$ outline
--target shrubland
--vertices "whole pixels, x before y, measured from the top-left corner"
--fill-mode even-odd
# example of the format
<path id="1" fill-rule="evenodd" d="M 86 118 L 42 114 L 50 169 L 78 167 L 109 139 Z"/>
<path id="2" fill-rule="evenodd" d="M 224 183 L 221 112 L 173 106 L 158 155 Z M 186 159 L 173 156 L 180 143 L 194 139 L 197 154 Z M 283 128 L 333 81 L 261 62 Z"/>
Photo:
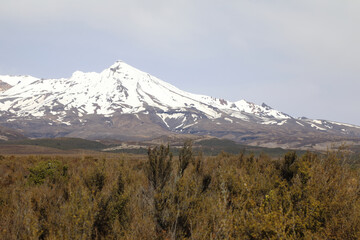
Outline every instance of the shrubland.
<path id="1" fill-rule="evenodd" d="M 360 239 L 360 172 L 358 168 L 348 164 L 349 157 L 345 150 L 330 151 L 325 154 L 316 154 L 309 152 L 299 156 L 294 152 L 289 152 L 280 159 L 273 159 L 264 154 L 256 155 L 249 153 L 230 154 L 223 152 L 213 157 L 207 157 L 193 151 L 191 143 L 187 142 L 179 152 L 179 156 L 174 156 L 168 146 L 160 146 L 148 150 L 148 157 L 132 155 L 88 156 L 0 156 L 0 239 Z"/>

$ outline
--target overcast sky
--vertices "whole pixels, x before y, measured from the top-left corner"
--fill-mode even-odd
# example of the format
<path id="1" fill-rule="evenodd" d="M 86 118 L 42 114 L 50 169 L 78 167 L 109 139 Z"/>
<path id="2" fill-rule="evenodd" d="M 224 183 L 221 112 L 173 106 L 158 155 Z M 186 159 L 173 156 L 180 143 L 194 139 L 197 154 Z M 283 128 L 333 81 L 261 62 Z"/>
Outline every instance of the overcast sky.
<path id="1" fill-rule="evenodd" d="M 224 1 L 216 0 L 100 0 L 0 0 L 0 75 L 16 75 L 23 74 L 47 78 L 69 77 L 75 70 L 99 72 L 113 64 L 117 60 L 122 60 L 139 69 L 145 71 L 186 91 L 234 101 L 242 99 L 260 104 L 264 102 L 274 108 L 296 117 L 304 116 L 316 119 L 325 119 L 360 125 L 360 1 L 352 0 L 230 0 Z"/>

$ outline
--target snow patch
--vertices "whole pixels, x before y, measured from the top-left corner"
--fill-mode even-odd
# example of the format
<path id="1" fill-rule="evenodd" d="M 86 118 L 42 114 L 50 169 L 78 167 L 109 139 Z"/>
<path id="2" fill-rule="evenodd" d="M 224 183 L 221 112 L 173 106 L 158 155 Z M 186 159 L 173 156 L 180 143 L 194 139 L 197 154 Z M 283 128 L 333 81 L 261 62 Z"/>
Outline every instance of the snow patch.
<path id="1" fill-rule="evenodd" d="M 322 128 L 314 124 L 311 124 L 311 127 L 318 129 L 316 130 L 326 131 L 326 129 L 324 128 Z"/>
<path id="2" fill-rule="evenodd" d="M 193 124 L 189 124 L 183 127 L 183 129 L 185 129 L 195 125 L 197 123 L 191 123 Z"/>
<path id="3" fill-rule="evenodd" d="M 278 122 L 274 120 L 270 120 L 270 121 L 261 122 L 261 124 L 266 125 L 268 125 L 277 124 Z"/>
<path id="4" fill-rule="evenodd" d="M 303 126 L 303 127 L 305 126 L 301 123 L 297 121 L 296 122 L 297 124 Z"/>
<path id="5" fill-rule="evenodd" d="M 234 104 L 240 112 L 243 112 L 256 115 L 257 117 L 264 118 L 273 118 L 281 120 L 282 119 L 290 119 L 291 117 L 280 112 L 265 105 L 261 106 L 244 100 L 241 100 L 234 103 Z"/>
<path id="6" fill-rule="evenodd" d="M 322 125 L 324 123 L 320 120 L 312 120 L 313 123 L 314 121 L 314 123 Z"/>
<path id="7" fill-rule="evenodd" d="M 360 129 L 360 126 L 352 125 L 353 124 L 348 124 L 336 122 L 331 121 L 330 123 L 341 126 L 352 127 L 352 128 L 356 128 Z"/>
<path id="8" fill-rule="evenodd" d="M 285 121 L 282 121 L 276 125 L 278 125 L 280 126 L 286 123 L 287 121 L 288 120 L 283 120 Z"/>
<path id="9" fill-rule="evenodd" d="M 224 120 L 229 121 L 231 123 L 233 123 L 233 120 L 229 118 L 226 118 L 225 116 Z"/>

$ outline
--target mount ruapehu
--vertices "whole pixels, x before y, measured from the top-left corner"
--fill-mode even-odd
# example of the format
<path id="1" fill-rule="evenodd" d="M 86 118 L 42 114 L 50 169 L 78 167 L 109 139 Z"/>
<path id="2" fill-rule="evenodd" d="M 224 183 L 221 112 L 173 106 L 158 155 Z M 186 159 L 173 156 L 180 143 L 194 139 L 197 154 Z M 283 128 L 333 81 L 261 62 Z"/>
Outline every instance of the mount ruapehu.
<path id="1" fill-rule="evenodd" d="M 121 61 L 118 61 L 100 73 L 91 72 L 87 73 L 76 71 L 70 78 L 52 79 L 41 79 L 29 76 L 0 76 L 0 121 L 1 129 L 13 129 L 0 132 L 2 141 L 21 135 L 32 138 L 73 137 L 89 139 L 103 139 L 134 140 L 138 141 L 158 138 L 162 136 L 187 136 L 191 135 L 210 136 L 229 139 L 245 144 L 269 147 L 300 148 L 312 148 L 318 146 L 324 146 L 332 142 L 350 141 L 355 142 L 360 142 L 360 127 L 327 120 L 315 120 L 304 118 L 296 118 L 271 108 L 265 104 L 259 105 L 243 100 L 232 102 L 207 96 L 194 94 L 183 91 L 147 73 L 141 71 Z"/>

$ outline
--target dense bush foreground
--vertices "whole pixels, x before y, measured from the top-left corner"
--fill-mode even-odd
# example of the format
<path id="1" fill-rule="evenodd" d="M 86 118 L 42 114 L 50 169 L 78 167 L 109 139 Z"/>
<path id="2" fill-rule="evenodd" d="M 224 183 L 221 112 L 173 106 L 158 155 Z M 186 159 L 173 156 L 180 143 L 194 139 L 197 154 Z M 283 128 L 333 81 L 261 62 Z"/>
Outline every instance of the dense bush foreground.
<path id="1" fill-rule="evenodd" d="M 273 160 L 264 155 L 257 157 L 241 154 L 237 155 L 221 154 L 216 157 L 193 156 L 190 144 L 185 144 L 178 157 L 172 156 L 169 148 L 162 146 L 149 150 L 147 159 L 119 155 L 118 159 L 87 157 L 1 157 L 0 165 L 0 239 L 360 239 L 360 178 L 358 169 L 352 169 L 344 163 L 345 155 L 341 152 L 329 152 L 321 157 L 311 153 L 298 157 L 291 151 L 281 160 Z"/>

